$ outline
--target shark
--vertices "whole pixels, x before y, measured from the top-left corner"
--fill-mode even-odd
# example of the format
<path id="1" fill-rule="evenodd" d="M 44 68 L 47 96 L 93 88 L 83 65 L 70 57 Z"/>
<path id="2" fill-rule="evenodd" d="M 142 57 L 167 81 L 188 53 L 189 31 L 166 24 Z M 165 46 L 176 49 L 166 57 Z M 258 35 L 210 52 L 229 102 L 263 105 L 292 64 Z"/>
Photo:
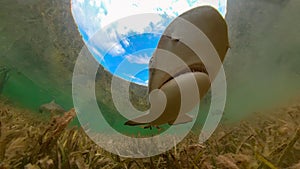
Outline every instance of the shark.
<path id="1" fill-rule="evenodd" d="M 188 123 L 194 119 L 188 114 L 198 103 L 203 98 L 210 88 L 211 82 L 215 77 L 220 65 L 214 64 L 208 65 L 216 71 L 211 75 L 209 75 L 206 66 L 201 59 L 185 42 L 187 39 L 193 42 L 193 38 L 197 38 L 196 32 L 188 32 L 188 35 L 179 33 L 188 29 L 179 21 L 184 20 L 190 23 L 207 37 L 216 51 L 221 62 L 222 63 L 229 48 L 228 28 L 225 20 L 219 12 L 214 8 L 210 6 L 200 6 L 185 12 L 177 17 L 168 25 L 160 39 L 158 45 L 153 54 L 149 62 L 149 75 L 148 90 L 150 107 L 147 113 L 126 121 L 125 125 L 133 126 L 140 125 L 145 125 L 145 128 L 159 127 L 161 125 L 167 124 L 171 125 Z M 200 44 L 192 44 L 204 51 L 208 49 Z M 209 54 L 205 57 L 210 57 Z"/>

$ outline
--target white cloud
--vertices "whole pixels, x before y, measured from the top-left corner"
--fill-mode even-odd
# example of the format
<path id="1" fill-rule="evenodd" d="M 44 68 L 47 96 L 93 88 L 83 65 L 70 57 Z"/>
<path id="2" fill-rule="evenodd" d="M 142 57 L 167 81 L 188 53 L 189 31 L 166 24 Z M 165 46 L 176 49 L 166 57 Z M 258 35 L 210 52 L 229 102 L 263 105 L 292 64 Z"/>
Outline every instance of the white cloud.
<path id="1" fill-rule="evenodd" d="M 95 46 L 92 45 L 89 45 L 88 47 L 90 51 L 91 49 L 92 53 L 97 54 L 95 55 L 99 57 L 99 59 L 103 60 L 104 58 L 104 56 L 99 52 L 99 48 L 98 50 Z"/>
<path id="2" fill-rule="evenodd" d="M 81 4 L 84 3 L 84 0 L 72 0 L 72 2 L 76 4 L 79 3 Z"/>
<path id="3" fill-rule="evenodd" d="M 140 80 L 142 80 L 138 78 L 133 75 L 129 74 L 125 74 L 125 73 L 123 74 L 131 79 Z"/>
<path id="4" fill-rule="evenodd" d="M 135 55 L 129 54 L 131 55 L 126 55 L 125 57 L 130 63 L 143 64 L 148 64 L 151 57 L 146 55 L 147 54 L 141 55 L 143 54 Z"/>
<path id="5" fill-rule="evenodd" d="M 165 14 L 171 17 L 175 17 L 188 10 L 194 7 L 204 5 L 209 5 L 213 6 L 218 9 L 219 3 L 222 5 L 226 4 L 226 0 L 200 0 L 196 1 L 184 0 L 177 1 L 165 0 L 164 1 L 158 0 L 142 0 L 144 1 L 136 0 L 127 1 L 119 0 L 73 0 L 72 5 L 73 13 L 77 22 L 84 30 L 88 35 L 90 37 L 100 29 L 122 18 L 129 16 L 146 13 L 150 13 Z M 136 21 L 132 21 L 130 25 L 125 25 L 127 28 L 125 29 L 121 22 L 115 27 L 118 31 L 119 34 L 126 34 L 131 31 L 139 32 L 140 33 L 150 28 L 150 23 L 160 29 L 158 30 L 164 29 L 167 25 L 161 25 L 162 19 L 158 16 L 156 17 L 146 18 L 142 18 Z"/>
<path id="6" fill-rule="evenodd" d="M 133 82 L 139 85 L 145 86 L 149 85 L 147 83 L 143 82 Z"/>
<path id="7" fill-rule="evenodd" d="M 129 39 L 125 38 L 122 40 L 122 41 L 125 46 L 128 47 L 130 44 Z"/>
<path id="8" fill-rule="evenodd" d="M 162 29 L 160 25 L 163 20 L 163 18 L 159 15 L 149 14 L 146 14 L 142 15 L 136 15 L 133 17 L 134 19 L 133 21 L 132 18 L 131 18 L 118 21 L 115 26 L 116 29 L 119 34 L 126 35 L 130 32 L 143 33 L 144 33 L 146 29 L 149 32 L 157 32 L 161 30 L 159 29 Z M 102 20 L 105 22 L 106 22 L 106 20 Z M 165 28 L 164 26 L 163 30 Z"/>
<path id="9" fill-rule="evenodd" d="M 146 13 L 150 13 L 163 14 L 171 17 L 175 17 L 192 8 L 197 6 L 210 4 L 212 6 L 218 9 L 219 0 L 197 0 L 199 1 L 183 0 L 178 1 L 170 0 L 142 0 L 144 1 L 136 0 L 72 0 L 72 12 L 77 23 L 81 29 L 81 30 L 85 32 L 89 39 L 93 39 L 88 43 L 95 46 L 93 48 L 105 51 L 113 47 L 109 52 L 111 55 L 116 56 L 124 54 L 125 50 L 120 43 L 120 36 L 124 35 L 128 35 L 129 32 L 144 33 L 145 31 L 150 32 L 162 32 L 170 21 L 158 15 L 154 16 L 146 15 L 138 17 L 134 21 L 130 20 L 122 20 L 122 22 L 115 22 L 123 18 L 129 16 Z M 94 36 L 96 32 L 109 25 L 115 31 L 106 31 L 107 35 L 104 33 L 97 33 L 95 38 Z M 144 64 L 148 58 L 143 57 L 131 62 L 137 62 L 140 64 Z M 226 0 L 220 0 L 220 4 L 222 5 L 226 4 Z M 125 46 L 129 45 L 129 41 L 124 40 L 123 43 Z M 114 23 L 113 26 L 109 24 Z"/>
<path id="10" fill-rule="evenodd" d="M 91 6 L 100 7 L 101 1 L 99 0 L 89 0 L 89 3 Z"/>
<path id="11" fill-rule="evenodd" d="M 89 46 L 93 46 L 101 50 L 101 52 L 104 56 L 107 52 L 108 53 L 113 56 L 119 56 L 125 53 L 125 50 L 120 43 L 121 38 L 120 40 L 118 33 L 114 30 L 112 29 L 105 30 L 103 29 L 95 34 L 89 41 L 88 44 Z"/>
<path id="12" fill-rule="evenodd" d="M 80 29 L 84 31 L 87 35 L 89 37 L 91 37 L 96 31 L 100 29 L 100 24 L 102 19 L 102 15 L 99 9 L 100 8 L 94 8 L 88 7 L 89 1 L 87 0 L 73 0 L 72 3 L 71 7 L 72 9 L 72 13 L 75 20 Z"/>
<path id="13" fill-rule="evenodd" d="M 144 81 L 141 79 L 134 76 L 134 75 L 124 73 L 122 74 L 126 76 L 124 77 L 128 77 L 130 79 L 124 79 L 129 81 L 133 81 L 137 84 L 142 85 L 147 85 L 148 84 L 148 80 Z"/>

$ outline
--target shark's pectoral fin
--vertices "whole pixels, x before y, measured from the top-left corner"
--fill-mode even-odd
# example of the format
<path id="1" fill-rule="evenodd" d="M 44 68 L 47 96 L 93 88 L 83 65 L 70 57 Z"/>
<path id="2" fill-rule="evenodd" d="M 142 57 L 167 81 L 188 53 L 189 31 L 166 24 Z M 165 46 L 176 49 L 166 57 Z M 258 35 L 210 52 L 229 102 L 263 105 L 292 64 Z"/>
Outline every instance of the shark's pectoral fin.
<path id="1" fill-rule="evenodd" d="M 148 124 L 155 119 L 154 115 L 149 113 L 148 114 L 142 115 L 136 118 L 129 120 L 126 122 L 125 121 L 125 125 L 133 126 L 142 125 Z"/>
<path id="2" fill-rule="evenodd" d="M 128 121 L 123 124 L 125 125 L 132 126 L 143 125 L 148 123 L 144 123 L 136 122 L 132 120 L 128 120 Z"/>
<path id="3" fill-rule="evenodd" d="M 193 119 L 190 115 L 186 114 L 181 114 L 183 115 L 179 115 L 179 117 L 174 121 L 169 122 L 169 125 L 183 124 L 186 123 L 191 122 Z"/>

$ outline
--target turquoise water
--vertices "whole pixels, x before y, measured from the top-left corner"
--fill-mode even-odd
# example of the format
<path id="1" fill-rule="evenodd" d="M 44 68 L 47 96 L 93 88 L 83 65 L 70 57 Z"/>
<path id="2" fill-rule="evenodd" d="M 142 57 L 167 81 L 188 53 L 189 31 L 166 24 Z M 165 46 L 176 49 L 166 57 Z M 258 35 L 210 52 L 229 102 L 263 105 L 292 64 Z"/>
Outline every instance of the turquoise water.
<path id="1" fill-rule="evenodd" d="M 37 113 L 40 105 L 51 102 L 54 99 L 60 105 L 67 110 L 73 107 L 72 97 L 66 94 L 68 93 L 64 93 L 56 94 L 59 92 L 55 91 L 47 90 L 40 86 L 35 83 L 20 72 L 12 70 L 9 73 L 9 78 L 5 84 L 2 94 L 10 100 L 11 100 L 13 104 L 19 107 L 23 107 Z M 167 125 L 160 126 L 161 130 L 154 128 L 151 130 L 140 127 L 124 126 L 124 122 L 128 120 L 118 114 L 117 110 L 109 108 L 109 107 L 103 104 L 99 104 L 101 112 L 109 124 L 117 131 L 123 133 L 127 135 L 136 135 L 141 134 L 150 136 L 154 134 L 160 133 L 169 128 L 171 126 Z M 96 119 L 91 118 L 96 121 L 90 121 L 90 123 L 95 123 L 99 132 L 105 132 L 105 128 L 102 127 Z M 197 121 L 202 123 L 206 116 L 205 113 L 201 113 Z M 78 118 L 72 121 L 72 125 L 80 125 Z M 202 112 L 208 111 L 208 107 L 202 106 Z M 200 125 L 197 125 L 197 129 L 199 129 Z M 202 104 L 205 105 L 205 103 Z"/>
<path id="2" fill-rule="evenodd" d="M 15 71 L 10 69 L 9 73 L 9 77 L 3 88 L 2 94 L 10 100 L 14 105 L 28 109 L 34 112 L 39 113 L 39 107 L 43 104 L 48 103 L 54 100 L 59 104 L 66 110 L 68 110 L 73 107 L 72 101 L 71 97 L 64 94 L 59 95 L 55 92 L 47 90 L 40 86 L 35 83 L 20 72 Z M 77 119 L 75 119 L 72 123 L 73 125 L 77 125 L 79 124 Z"/>

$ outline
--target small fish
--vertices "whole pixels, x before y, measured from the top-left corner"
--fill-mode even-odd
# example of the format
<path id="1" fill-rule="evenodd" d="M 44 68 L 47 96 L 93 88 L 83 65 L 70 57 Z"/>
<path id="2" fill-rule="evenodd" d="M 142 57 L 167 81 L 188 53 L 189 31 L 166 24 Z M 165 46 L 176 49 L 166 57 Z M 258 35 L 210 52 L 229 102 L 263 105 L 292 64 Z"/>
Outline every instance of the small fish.
<path id="1" fill-rule="evenodd" d="M 54 102 L 56 101 L 54 100 L 49 103 L 44 104 L 39 107 L 39 112 L 42 113 L 49 113 L 52 115 L 50 116 L 61 115 L 65 112 L 67 111 L 58 104 Z"/>

